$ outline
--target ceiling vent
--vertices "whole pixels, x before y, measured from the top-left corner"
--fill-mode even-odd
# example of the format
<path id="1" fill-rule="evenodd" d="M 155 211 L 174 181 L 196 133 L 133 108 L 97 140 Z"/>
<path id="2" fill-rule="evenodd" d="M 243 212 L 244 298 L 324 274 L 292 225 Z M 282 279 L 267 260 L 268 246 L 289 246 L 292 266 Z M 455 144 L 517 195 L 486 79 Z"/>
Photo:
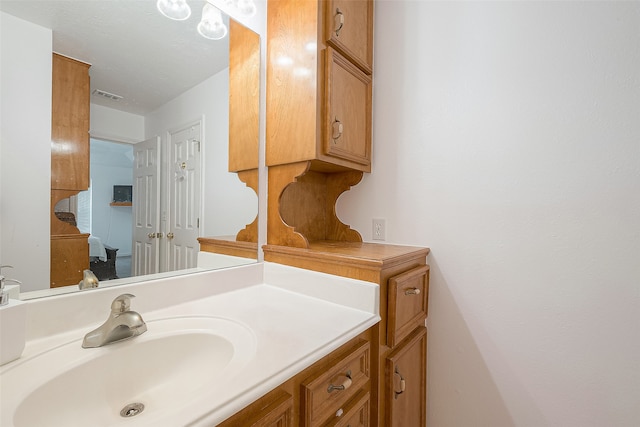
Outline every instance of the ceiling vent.
<path id="1" fill-rule="evenodd" d="M 118 95 L 101 90 L 97 89 L 94 89 L 91 95 L 103 97 L 112 100 L 117 101 L 123 98 L 123 97 Z"/>

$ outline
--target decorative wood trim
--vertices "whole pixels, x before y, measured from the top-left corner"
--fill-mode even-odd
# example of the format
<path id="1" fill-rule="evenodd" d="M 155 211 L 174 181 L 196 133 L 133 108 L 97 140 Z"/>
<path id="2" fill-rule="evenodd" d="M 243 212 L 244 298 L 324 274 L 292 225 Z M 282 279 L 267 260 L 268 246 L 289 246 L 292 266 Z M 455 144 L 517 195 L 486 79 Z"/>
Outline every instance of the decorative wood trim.
<path id="1" fill-rule="evenodd" d="M 214 237 L 201 237 L 197 239 L 200 244 L 200 249 L 201 251 L 241 257 L 253 259 L 257 259 L 257 255 L 258 247 L 257 243 L 240 241 L 234 240 L 233 236 L 228 236 L 226 237 L 220 236 Z"/>
<path id="2" fill-rule="evenodd" d="M 78 194 L 80 190 L 57 190 L 51 189 L 50 232 L 50 236 L 69 235 L 79 235 L 80 231 L 77 227 L 60 220 L 55 214 L 54 207 L 55 209 L 56 204 L 62 200 Z"/>
<path id="3" fill-rule="evenodd" d="M 132 202 L 112 202 L 111 201 L 110 206 L 119 207 L 130 207 L 132 206 Z"/>
<path id="4" fill-rule="evenodd" d="M 258 215 L 256 212 L 256 216 L 253 222 L 247 225 L 244 229 L 239 231 L 236 236 L 237 241 L 251 242 L 256 244 L 256 251 L 257 253 L 258 231 Z M 253 170 L 239 171 L 237 175 L 241 182 L 245 183 L 247 187 L 252 188 L 258 197 L 258 169 L 251 169 Z"/>
<path id="5" fill-rule="evenodd" d="M 268 169 L 268 195 L 267 240 L 269 244 L 304 248 L 308 247 L 308 241 L 303 235 L 295 231 L 294 228 L 286 224 L 282 218 L 280 212 L 280 202 L 281 196 L 286 187 L 302 175 L 309 170 L 310 162 L 299 162 L 289 164 L 273 166 Z"/>

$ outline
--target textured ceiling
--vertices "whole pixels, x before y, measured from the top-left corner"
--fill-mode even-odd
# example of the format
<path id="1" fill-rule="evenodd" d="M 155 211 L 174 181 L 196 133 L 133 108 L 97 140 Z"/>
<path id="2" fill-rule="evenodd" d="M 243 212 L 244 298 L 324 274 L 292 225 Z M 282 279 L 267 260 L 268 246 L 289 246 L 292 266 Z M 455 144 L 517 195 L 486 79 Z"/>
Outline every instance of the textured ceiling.
<path id="1" fill-rule="evenodd" d="M 17 17 L 51 29 L 53 33 L 53 51 L 90 63 L 91 90 L 98 89 L 125 97 L 118 102 L 93 95 L 90 102 L 137 114 L 144 114 L 152 111 L 181 93 L 228 66 L 228 37 L 218 41 L 209 40 L 200 36 L 196 30 L 205 1 L 188 0 L 193 12 L 187 21 L 173 21 L 160 14 L 156 9 L 155 0 L 80 0 L 62 1 L 0 0 L 0 10 Z"/>

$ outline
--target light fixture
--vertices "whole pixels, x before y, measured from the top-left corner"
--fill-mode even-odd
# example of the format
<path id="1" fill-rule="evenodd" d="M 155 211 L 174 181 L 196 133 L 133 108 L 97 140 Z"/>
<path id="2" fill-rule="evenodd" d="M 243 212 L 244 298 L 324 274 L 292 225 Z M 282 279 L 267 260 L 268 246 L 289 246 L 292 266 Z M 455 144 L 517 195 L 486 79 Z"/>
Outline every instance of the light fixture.
<path id="1" fill-rule="evenodd" d="M 255 15 L 257 11 L 256 5 L 255 4 L 253 0 L 237 0 L 236 5 L 237 8 L 240 13 L 245 16 L 250 17 Z"/>
<path id="2" fill-rule="evenodd" d="M 191 14 L 191 9 L 185 0 L 157 0 L 157 6 L 158 10 L 165 16 L 171 19 L 176 20 L 185 20 L 189 18 Z"/>
<path id="3" fill-rule="evenodd" d="M 226 35 L 228 30 L 222 19 L 222 16 L 220 10 L 211 4 L 207 2 L 203 8 L 201 20 L 197 27 L 199 34 L 208 39 L 217 40 L 224 38 Z"/>
<path id="4" fill-rule="evenodd" d="M 214 40 L 219 40 L 225 37 L 228 31 L 227 27 L 223 21 L 221 11 L 207 0 L 203 8 L 201 20 L 197 27 L 199 34 L 206 38 Z M 191 9 L 186 0 L 157 0 L 157 8 L 163 15 L 171 19 L 180 21 L 188 19 L 191 15 Z M 226 11 L 231 14 L 235 11 L 238 15 L 249 17 L 254 16 L 257 12 L 257 8 L 254 0 L 225 0 L 223 8 L 230 9 Z"/>

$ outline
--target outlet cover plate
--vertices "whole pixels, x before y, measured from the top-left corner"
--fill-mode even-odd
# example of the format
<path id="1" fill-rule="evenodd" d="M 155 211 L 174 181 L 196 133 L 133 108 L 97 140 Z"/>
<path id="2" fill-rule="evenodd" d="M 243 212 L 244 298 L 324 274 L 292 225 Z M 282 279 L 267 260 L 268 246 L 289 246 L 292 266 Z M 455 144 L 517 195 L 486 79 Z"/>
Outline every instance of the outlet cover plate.
<path id="1" fill-rule="evenodd" d="M 386 220 L 379 218 L 374 218 L 372 221 L 372 239 L 375 240 L 386 241 Z"/>

